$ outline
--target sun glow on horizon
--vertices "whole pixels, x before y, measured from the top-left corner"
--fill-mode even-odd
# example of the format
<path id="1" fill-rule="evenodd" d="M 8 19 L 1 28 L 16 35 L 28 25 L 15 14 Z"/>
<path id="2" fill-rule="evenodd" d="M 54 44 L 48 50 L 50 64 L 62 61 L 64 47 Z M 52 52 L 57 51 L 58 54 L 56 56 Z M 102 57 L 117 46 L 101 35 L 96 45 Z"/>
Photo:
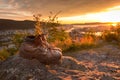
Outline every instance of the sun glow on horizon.
<path id="1" fill-rule="evenodd" d="M 111 25 L 115 27 L 119 24 L 116 23 L 112 23 Z"/>
<path id="2" fill-rule="evenodd" d="M 103 12 L 97 13 L 88 14 L 79 16 L 67 17 L 63 17 L 58 20 L 60 20 L 64 22 L 65 23 L 79 23 L 92 22 L 120 22 L 120 6 L 117 6 L 110 8 Z"/>

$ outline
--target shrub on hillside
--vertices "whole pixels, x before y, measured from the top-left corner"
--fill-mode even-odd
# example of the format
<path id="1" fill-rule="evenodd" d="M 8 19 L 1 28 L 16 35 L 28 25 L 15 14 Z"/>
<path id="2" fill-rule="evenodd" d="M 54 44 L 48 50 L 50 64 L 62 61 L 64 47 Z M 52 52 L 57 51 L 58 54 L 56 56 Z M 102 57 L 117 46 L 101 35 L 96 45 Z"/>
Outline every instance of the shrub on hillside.
<path id="1" fill-rule="evenodd" d="M 10 56 L 10 53 L 6 50 L 8 49 L 4 49 L 0 50 L 0 60 L 4 60 Z"/>
<path id="2" fill-rule="evenodd" d="M 18 32 L 12 36 L 12 41 L 14 45 L 15 43 L 16 48 L 18 49 L 23 41 L 23 39 L 29 34 L 25 33 L 22 33 Z"/>
<path id="3" fill-rule="evenodd" d="M 117 25 L 115 28 L 109 31 L 107 31 L 103 32 L 102 36 L 100 37 L 105 41 L 110 42 L 115 41 L 116 42 L 120 42 L 120 25 Z"/>
<path id="4" fill-rule="evenodd" d="M 85 36 L 83 37 L 79 40 L 78 41 L 74 41 L 65 51 L 65 52 L 68 51 L 75 51 L 83 49 L 88 49 L 96 47 L 96 40 L 91 36 Z"/>
<path id="5" fill-rule="evenodd" d="M 103 40 L 108 42 L 117 41 L 119 40 L 119 36 L 118 35 L 116 32 L 106 31 L 107 32 L 103 32 L 102 36 L 101 36 Z"/>
<path id="6" fill-rule="evenodd" d="M 49 43 L 53 45 L 62 49 L 63 50 L 67 48 L 69 44 L 71 44 L 70 40 L 71 42 L 71 40 L 68 33 L 64 32 L 66 31 L 64 30 L 58 27 L 60 27 L 60 24 L 57 19 L 58 19 L 57 15 L 61 12 L 56 13 L 55 15 L 51 12 L 49 17 L 46 21 L 45 19 L 43 23 L 41 20 L 41 16 L 39 14 L 35 15 L 34 14 L 34 19 L 36 22 L 35 27 L 35 31 L 38 35 L 43 34 L 47 34 L 47 39 Z M 67 45 L 67 40 L 69 42 Z"/>

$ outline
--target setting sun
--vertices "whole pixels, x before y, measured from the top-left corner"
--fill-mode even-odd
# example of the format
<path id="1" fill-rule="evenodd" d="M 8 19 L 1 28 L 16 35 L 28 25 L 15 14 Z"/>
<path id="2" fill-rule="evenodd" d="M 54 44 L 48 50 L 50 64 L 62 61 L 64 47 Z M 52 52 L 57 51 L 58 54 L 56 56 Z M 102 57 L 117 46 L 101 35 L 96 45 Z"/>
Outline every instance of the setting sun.
<path id="1" fill-rule="evenodd" d="M 111 25 L 115 27 L 115 26 L 119 25 L 116 23 L 112 23 Z"/>
<path id="2" fill-rule="evenodd" d="M 97 13 L 93 13 L 79 16 L 67 17 L 63 17 L 59 19 L 67 23 L 76 23 L 74 22 L 78 23 L 91 22 L 120 22 L 120 13 L 119 15 L 120 11 L 120 6 L 115 6 L 117 7 L 109 8 L 105 11 Z"/>

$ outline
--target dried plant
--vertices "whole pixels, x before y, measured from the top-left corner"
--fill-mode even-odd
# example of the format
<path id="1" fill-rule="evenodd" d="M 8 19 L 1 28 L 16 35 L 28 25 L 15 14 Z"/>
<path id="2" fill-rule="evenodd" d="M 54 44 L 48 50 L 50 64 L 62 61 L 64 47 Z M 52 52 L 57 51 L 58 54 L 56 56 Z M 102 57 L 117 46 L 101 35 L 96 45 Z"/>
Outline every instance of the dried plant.
<path id="1" fill-rule="evenodd" d="M 37 15 L 33 15 L 35 22 L 36 20 L 35 27 L 35 35 L 37 36 L 41 34 L 42 34 L 41 21 L 41 14 L 35 14 Z"/>
<path id="2" fill-rule="evenodd" d="M 33 18 L 36 23 L 35 24 L 35 35 L 39 35 L 43 33 L 46 34 L 44 33 L 49 33 L 47 34 L 51 33 L 49 32 L 51 29 L 55 29 L 55 27 L 58 23 L 58 19 L 57 21 L 58 17 L 57 18 L 58 14 L 62 11 L 60 11 L 58 12 L 54 15 L 53 12 L 50 12 L 50 16 L 47 18 L 49 19 L 47 19 L 42 22 L 41 18 L 41 14 L 37 14 L 33 15 Z M 44 25 L 40 24 L 44 22 L 45 24 Z"/>

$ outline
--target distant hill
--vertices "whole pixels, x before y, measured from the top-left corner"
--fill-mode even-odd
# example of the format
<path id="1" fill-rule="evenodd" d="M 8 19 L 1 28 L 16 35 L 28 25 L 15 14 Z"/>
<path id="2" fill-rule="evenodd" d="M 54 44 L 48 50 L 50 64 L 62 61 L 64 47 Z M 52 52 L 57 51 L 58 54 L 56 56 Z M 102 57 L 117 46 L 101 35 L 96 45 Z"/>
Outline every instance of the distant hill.
<path id="1" fill-rule="evenodd" d="M 18 21 L 6 19 L 0 19 L 0 30 L 7 30 L 20 29 L 27 29 L 34 28 L 34 24 L 35 22 L 34 21 L 26 20 L 22 21 Z"/>
<path id="2" fill-rule="evenodd" d="M 75 23 L 72 25 L 92 25 L 105 24 L 113 24 L 114 22 L 92 22 L 90 23 Z M 118 24 L 120 24 L 120 22 L 116 22 Z"/>

